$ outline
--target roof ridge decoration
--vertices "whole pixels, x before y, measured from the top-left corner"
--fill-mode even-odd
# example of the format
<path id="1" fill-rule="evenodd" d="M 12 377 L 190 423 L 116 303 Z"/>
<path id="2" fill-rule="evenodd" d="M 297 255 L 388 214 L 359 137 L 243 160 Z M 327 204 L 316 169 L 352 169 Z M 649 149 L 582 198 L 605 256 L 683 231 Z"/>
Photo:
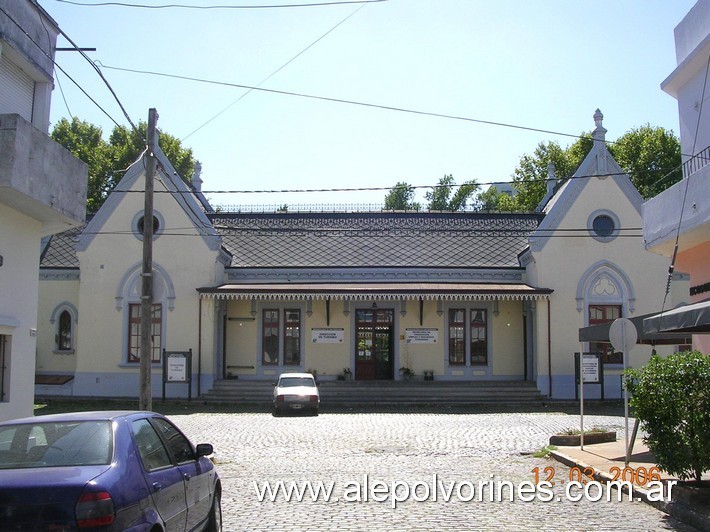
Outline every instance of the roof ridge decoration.
<path id="1" fill-rule="evenodd" d="M 591 179 L 595 177 L 599 179 L 610 179 L 615 182 L 640 217 L 642 210 L 643 198 L 631 181 L 629 177 L 619 165 L 608 150 L 605 138 L 607 131 L 602 125 L 604 116 L 598 108 L 593 116 L 595 128 L 592 134 L 593 144 L 592 148 L 572 177 L 562 184 L 556 192 L 549 200 L 542 210 L 545 216 L 539 226 L 531 235 L 529 240 L 530 250 L 534 252 L 542 250 Z"/>

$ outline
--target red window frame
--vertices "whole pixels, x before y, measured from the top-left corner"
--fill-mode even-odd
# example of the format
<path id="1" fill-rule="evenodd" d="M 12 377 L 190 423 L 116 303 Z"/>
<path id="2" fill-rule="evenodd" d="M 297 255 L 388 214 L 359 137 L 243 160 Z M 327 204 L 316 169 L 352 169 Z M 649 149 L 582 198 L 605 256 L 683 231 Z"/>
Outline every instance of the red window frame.
<path id="1" fill-rule="evenodd" d="M 590 326 L 611 322 L 618 318 L 622 317 L 622 305 L 606 305 L 594 304 L 588 306 L 588 317 Z M 601 359 L 604 364 L 623 364 L 623 355 L 619 352 L 615 352 L 611 344 L 595 342 L 589 342 L 589 352 L 601 353 Z"/>
<path id="2" fill-rule="evenodd" d="M 141 303 L 137 304 L 129 304 L 128 350 L 127 362 L 131 363 L 140 363 L 141 339 Z M 151 326 L 151 337 L 152 341 L 151 352 L 151 361 L 155 363 L 159 363 L 161 359 L 162 345 L 162 304 L 157 303 L 152 305 Z"/>
<path id="3" fill-rule="evenodd" d="M 449 309 L 449 365 L 465 365 L 466 359 L 466 340 L 465 336 L 466 322 L 466 309 L 458 308 L 460 309 Z"/>
<path id="4" fill-rule="evenodd" d="M 263 309 L 262 314 L 262 365 L 279 365 L 279 342 L 280 314 L 279 309 Z"/>

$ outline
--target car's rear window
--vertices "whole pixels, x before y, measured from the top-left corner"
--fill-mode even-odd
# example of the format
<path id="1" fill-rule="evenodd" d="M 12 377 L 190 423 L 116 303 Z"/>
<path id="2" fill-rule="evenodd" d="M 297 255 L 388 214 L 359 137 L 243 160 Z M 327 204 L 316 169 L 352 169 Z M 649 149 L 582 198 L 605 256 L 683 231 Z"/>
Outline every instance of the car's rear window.
<path id="1" fill-rule="evenodd" d="M 308 377 L 285 377 L 280 379 L 279 384 L 280 387 L 287 387 L 310 386 L 315 386 L 313 378 Z"/>
<path id="2" fill-rule="evenodd" d="M 93 465 L 102 465 L 111 463 L 112 451 L 111 426 L 109 421 L 68 421 L 66 422 L 40 422 L 29 424 L 3 425 L 0 429 L 0 469 L 9 469 Z"/>

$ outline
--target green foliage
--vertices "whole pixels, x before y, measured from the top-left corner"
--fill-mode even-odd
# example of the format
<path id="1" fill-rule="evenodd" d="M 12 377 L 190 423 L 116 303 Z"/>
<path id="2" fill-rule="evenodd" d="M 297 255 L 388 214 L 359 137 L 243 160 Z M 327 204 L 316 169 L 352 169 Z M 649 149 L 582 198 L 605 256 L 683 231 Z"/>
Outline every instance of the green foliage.
<path id="1" fill-rule="evenodd" d="M 623 170 L 628 173 L 632 182 L 644 198 L 648 199 L 658 194 L 682 178 L 680 142 L 673 132 L 647 124 L 638 128 L 632 129 L 620 137 L 616 142 L 607 144 L 608 150 Z M 589 133 L 583 133 L 574 143 L 564 149 L 556 142 L 539 143 L 532 155 L 526 154 L 522 156 L 512 176 L 513 186 L 518 192 L 515 198 L 515 210 L 534 211 L 546 194 L 548 174 L 547 167 L 550 162 L 554 164 L 557 178 L 562 182 L 573 175 L 593 146 L 593 141 Z M 510 210 L 501 207 L 496 201 L 496 197 L 483 197 L 484 210 Z M 504 199 L 502 195 L 497 199 Z"/>
<path id="2" fill-rule="evenodd" d="M 532 456 L 536 458 L 545 458 L 549 457 L 551 451 L 553 451 L 557 449 L 557 447 L 553 445 L 547 445 L 535 452 L 534 452 Z"/>
<path id="3" fill-rule="evenodd" d="M 456 185 L 452 175 L 445 175 L 431 191 L 426 192 L 425 197 L 429 202 L 427 206 L 428 210 L 451 211 L 460 211 L 465 210 L 469 198 L 479 189 L 479 185 L 474 181 L 468 181 L 459 186 Z M 451 198 L 453 188 L 457 189 Z"/>
<path id="4" fill-rule="evenodd" d="M 624 171 L 628 172 L 633 183 L 645 199 L 653 197 L 682 179 L 680 142 L 672 131 L 668 131 L 661 127 L 652 127 L 648 124 L 631 130 L 618 139 L 615 143 L 609 145 L 608 149 Z"/>
<path id="5" fill-rule="evenodd" d="M 627 370 L 625 377 L 626 385 L 632 395 L 630 403 L 647 434 L 645 441 L 655 457 L 659 466 L 682 480 L 694 478 L 699 483 L 703 471 L 710 469 L 710 357 L 697 351 L 689 351 L 671 355 L 664 359 L 655 354 L 644 368 Z"/>
<path id="6" fill-rule="evenodd" d="M 518 167 L 514 170 L 513 179 L 513 187 L 517 190 L 516 201 L 519 210 L 531 212 L 535 210 L 547 192 L 548 164 L 552 163 L 555 168 L 555 175 L 562 180 L 573 175 L 592 147 L 591 137 L 587 134 L 583 133 L 575 143 L 564 149 L 556 142 L 539 143 L 532 155 L 525 154 L 520 159 Z"/>
<path id="7" fill-rule="evenodd" d="M 138 159 L 145 148 L 147 122 L 139 122 L 137 133 L 122 126 L 115 126 L 107 142 L 103 138 L 103 132 L 101 128 L 75 117 L 70 121 L 64 118 L 57 123 L 51 135 L 53 139 L 89 165 L 89 180 L 87 194 L 87 212 L 96 212 L 121 179 L 125 170 Z M 159 146 L 181 177 L 186 180 L 194 171 L 195 160 L 191 149 L 183 148 L 179 139 L 162 132 L 159 136 Z"/>
<path id="8" fill-rule="evenodd" d="M 385 202 L 384 209 L 389 210 L 420 210 L 420 204 L 413 201 L 415 193 L 415 188 L 405 182 L 398 182 L 388 193 L 385 197 Z"/>

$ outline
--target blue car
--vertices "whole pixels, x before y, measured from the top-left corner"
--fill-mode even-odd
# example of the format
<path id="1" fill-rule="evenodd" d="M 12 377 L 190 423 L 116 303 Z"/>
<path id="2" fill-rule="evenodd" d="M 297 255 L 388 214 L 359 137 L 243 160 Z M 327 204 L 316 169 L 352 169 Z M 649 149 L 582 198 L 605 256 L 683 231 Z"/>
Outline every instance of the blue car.
<path id="1" fill-rule="evenodd" d="M 84 412 L 41 416 L 0 423 L 0 530 L 39 530 L 70 531 L 79 530 L 124 531 L 221 530 L 221 483 L 213 464 L 207 456 L 214 452 L 211 444 L 200 444 L 194 447 L 181 431 L 166 417 L 152 412 Z"/>

